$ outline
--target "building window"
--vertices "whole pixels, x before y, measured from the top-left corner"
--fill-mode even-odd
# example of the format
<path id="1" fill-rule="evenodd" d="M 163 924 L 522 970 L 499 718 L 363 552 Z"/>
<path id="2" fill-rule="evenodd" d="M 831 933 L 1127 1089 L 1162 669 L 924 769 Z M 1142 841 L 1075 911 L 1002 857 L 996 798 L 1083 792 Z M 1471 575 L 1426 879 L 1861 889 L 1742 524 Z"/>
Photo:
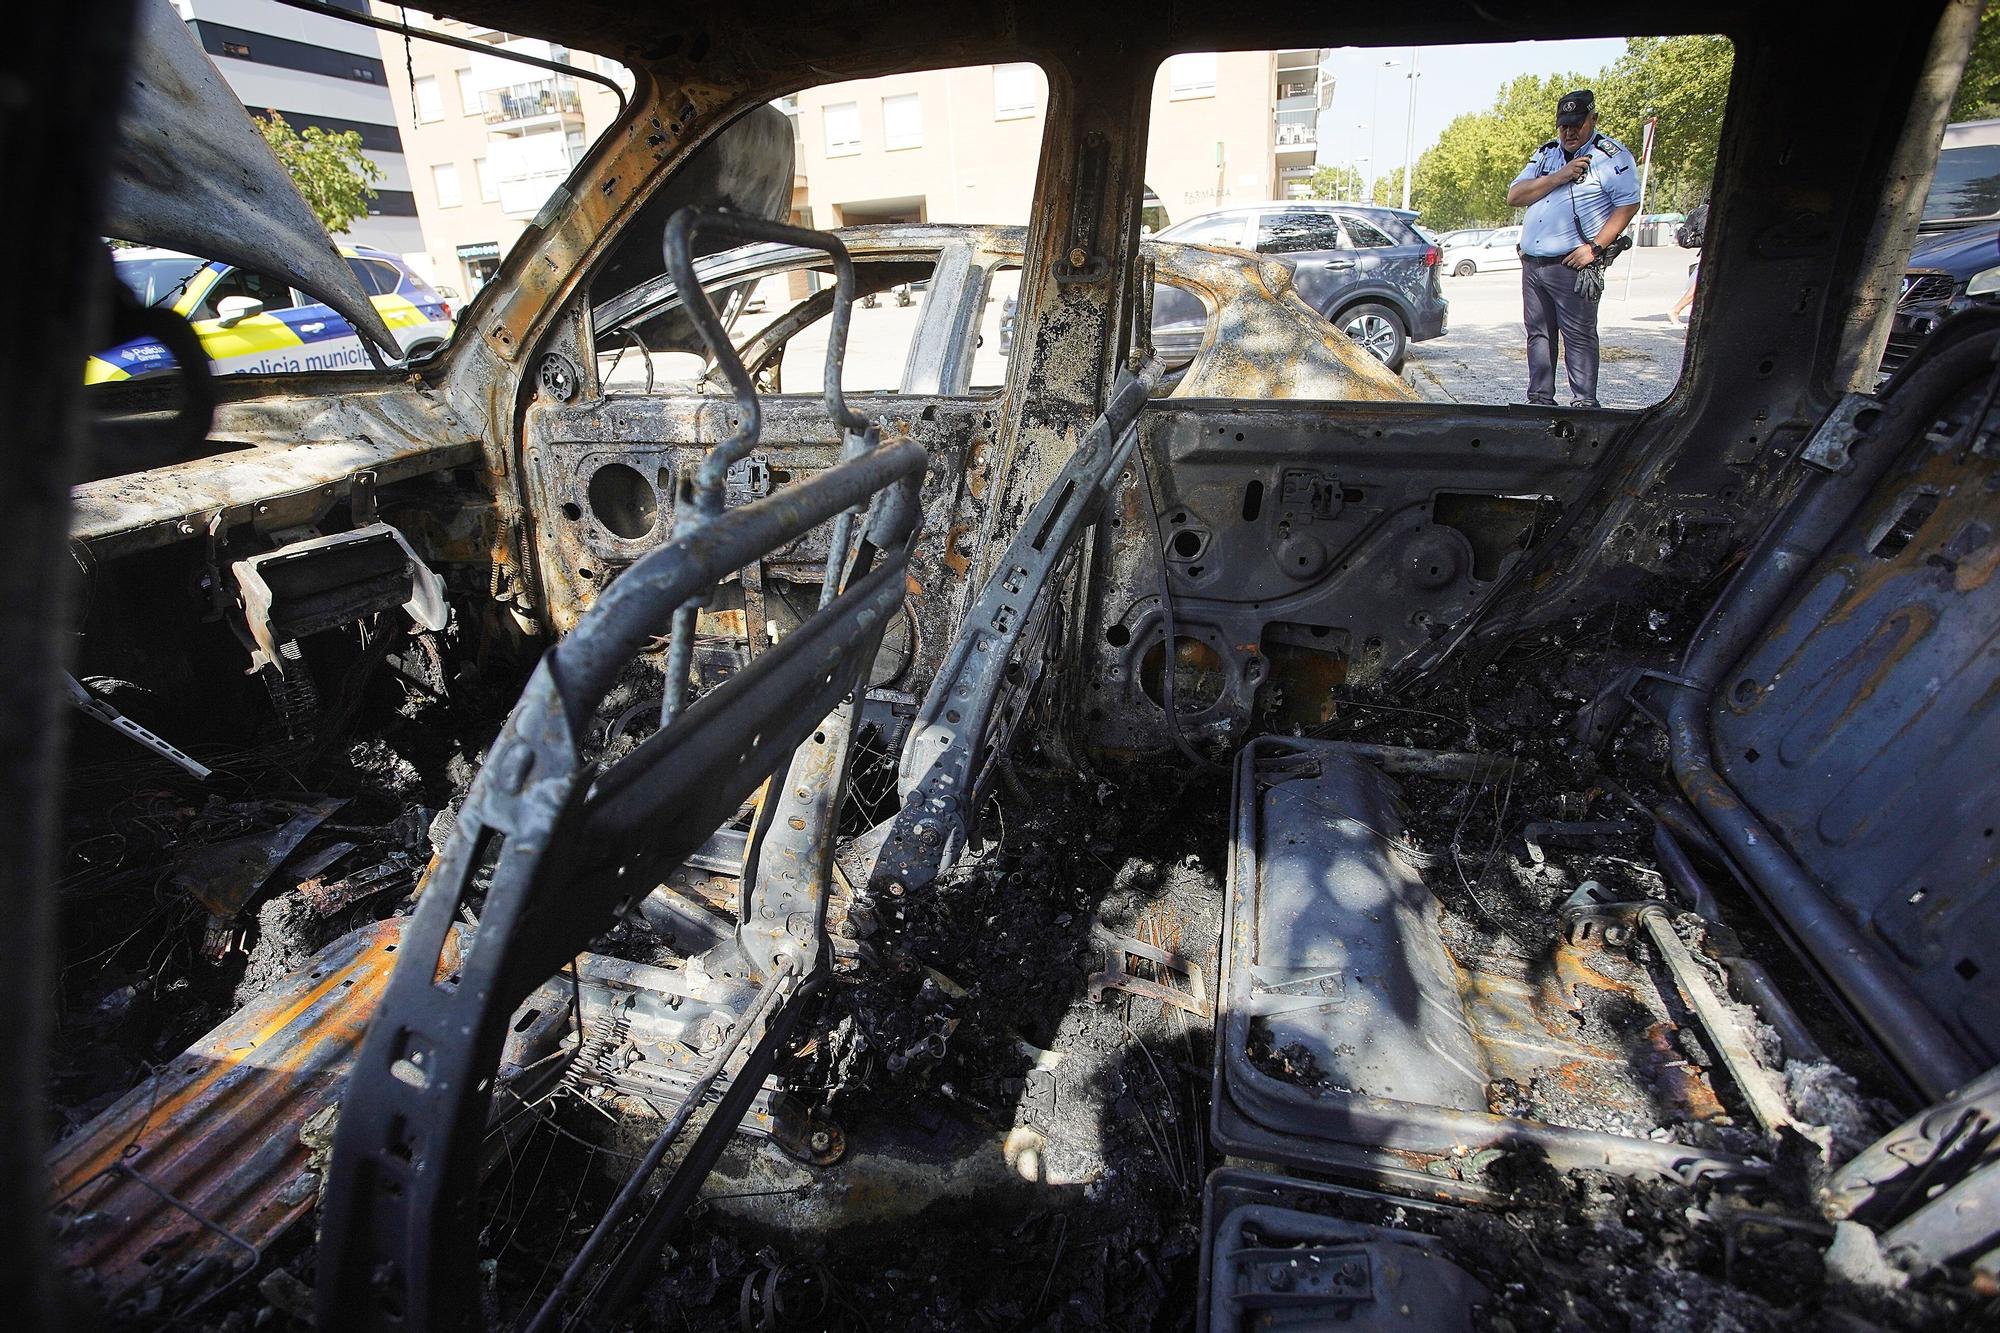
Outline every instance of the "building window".
<path id="1" fill-rule="evenodd" d="M 462 197 L 458 172 L 455 163 L 432 166 L 432 176 L 439 208 L 458 207 L 462 202 Z"/>
<path id="2" fill-rule="evenodd" d="M 1013 119 L 1033 116 L 1039 108 L 1039 71 L 1035 65 L 1027 63 L 1013 63 L 993 66 L 995 108 L 995 119 Z"/>
<path id="3" fill-rule="evenodd" d="M 468 116 L 481 115 L 483 110 L 481 91 L 473 81 L 471 68 L 467 67 L 455 71 L 460 97 L 462 114 Z"/>
<path id="4" fill-rule="evenodd" d="M 829 105 L 824 108 L 826 153 L 829 157 L 857 154 L 861 149 L 858 104 L 849 102 Z"/>
<path id="5" fill-rule="evenodd" d="M 475 176 L 480 198 L 484 202 L 497 202 L 500 196 L 497 182 L 489 172 L 487 158 L 479 158 L 474 161 Z"/>
<path id="6" fill-rule="evenodd" d="M 882 103 L 885 149 L 895 150 L 921 147 L 923 140 L 923 127 L 920 95 L 913 93 L 884 97 Z"/>
<path id="7" fill-rule="evenodd" d="M 443 116 L 441 93 L 436 76 L 425 76 L 414 81 L 414 95 L 416 115 L 419 122 L 429 122 L 441 120 Z"/>
<path id="8" fill-rule="evenodd" d="M 1171 57 L 1169 63 L 1170 98 L 1175 99 L 1210 97 L 1215 93 L 1217 58 L 1215 52 L 1178 54 Z"/>

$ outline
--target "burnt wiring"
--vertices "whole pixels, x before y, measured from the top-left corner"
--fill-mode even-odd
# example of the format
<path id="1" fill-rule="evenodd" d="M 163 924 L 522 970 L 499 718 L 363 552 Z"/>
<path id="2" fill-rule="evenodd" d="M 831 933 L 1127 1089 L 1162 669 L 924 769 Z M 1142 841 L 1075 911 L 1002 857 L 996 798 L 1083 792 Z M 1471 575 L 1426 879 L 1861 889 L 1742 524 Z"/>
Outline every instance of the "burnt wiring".
<path id="1" fill-rule="evenodd" d="M 406 67 L 407 90 L 410 96 L 413 129 L 418 125 L 418 114 L 415 81 L 413 49 L 413 35 L 410 28 L 407 6 L 398 4 L 398 20 L 403 26 L 403 44 Z"/>

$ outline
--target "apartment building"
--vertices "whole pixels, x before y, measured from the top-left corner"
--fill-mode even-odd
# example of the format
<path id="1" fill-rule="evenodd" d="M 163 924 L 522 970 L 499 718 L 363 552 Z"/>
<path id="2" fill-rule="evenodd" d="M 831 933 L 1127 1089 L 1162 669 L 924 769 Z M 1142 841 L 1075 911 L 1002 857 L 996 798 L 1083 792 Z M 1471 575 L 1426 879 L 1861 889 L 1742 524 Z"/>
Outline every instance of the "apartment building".
<path id="1" fill-rule="evenodd" d="M 382 171 L 368 217 L 355 221 L 340 240 L 373 246 L 399 254 L 424 248 L 419 212 L 390 90 L 391 79 L 372 29 L 328 16 L 309 13 L 267 0 L 174 0 L 175 9 L 252 116 L 274 110 L 299 131 L 314 125 L 328 132 L 357 131 L 366 154 Z M 366 0 L 328 0 L 338 7 L 365 13 Z"/>
<path id="2" fill-rule="evenodd" d="M 901 74 L 813 87 L 777 104 L 794 120 L 798 173 L 804 177 L 806 213 L 815 225 L 830 227 L 884 221 L 1027 222 L 1048 96 L 1048 82 L 1037 65 L 1020 63 Z M 1300 193 L 1317 160 L 1319 114 L 1330 102 L 1331 80 L 1320 68 L 1324 50 L 1298 50 L 1177 54 L 1161 65 L 1153 93 L 1146 183 L 1172 222 L 1226 205 Z"/>
<path id="3" fill-rule="evenodd" d="M 1272 124 L 1275 179 L 1274 199 L 1306 195 L 1310 178 L 1319 163 L 1319 124 L 1321 115 L 1330 108 L 1334 86 L 1333 76 L 1321 66 L 1330 52 L 1325 49 L 1292 49 L 1273 52 L 1271 76 L 1275 91 Z"/>
<path id="4" fill-rule="evenodd" d="M 506 60 L 514 52 L 625 76 L 615 63 L 469 24 L 411 13 L 408 22 L 489 45 L 491 56 L 382 33 L 382 53 L 394 72 L 387 85 L 403 135 L 425 244 L 410 260 L 437 282 L 468 296 L 478 289 L 554 188 L 616 115 L 616 98 L 600 85 Z M 795 148 L 793 222 L 822 228 L 900 221 L 1027 223 L 1050 89 L 1039 66 L 1017 63 L 916 72 L 813 87 L 775 103 L 793 122 Z M 1302 190 L 1317 160 L 1318 122 L 1332 92 L 1319 49 L 1181 54 L 1163 63 L 1156 80 L 1146 182 L 1169 220 Z M 406 12 L 377 0 L 377 12 L 392 17 Z"/>
<path id="5" fill-rule="evenodd" d="M 630 90 L 630 76 L 618 63 L 474 24 L 437 18 L 376 0 L 375 13 L 479 43 L 489 50 L 476 52 L 386 33 L 369 33 L 393 71 L 387 90 L 405 142 L 421 238 L 406 258 L 431 280 L 470 298 L 496 269 L 500 259 L 593 142 L 618 116 L 618 96 L 602 84 L 508 58 L 526 56 L 609 76 Z"/>

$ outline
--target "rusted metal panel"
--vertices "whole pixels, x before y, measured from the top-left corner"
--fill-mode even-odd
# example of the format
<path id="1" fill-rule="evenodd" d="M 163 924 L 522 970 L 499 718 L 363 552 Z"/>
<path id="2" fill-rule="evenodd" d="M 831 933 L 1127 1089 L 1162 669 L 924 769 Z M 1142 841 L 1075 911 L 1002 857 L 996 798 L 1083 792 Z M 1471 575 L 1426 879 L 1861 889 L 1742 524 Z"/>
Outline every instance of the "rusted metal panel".
<path id="1" fill-rule="evenodd" d="M 1112 494 L 1078 650 L 1092 691 L 1082 736 L 1095 751 L 1123 754 L 1155 753 L 1171 743 L 1162 702 L 1163 584 L 1172 597 L 1179 727 L 1194 743 L 1233 743 L 1276 718 L 1313 726 L 1329 714 L 1337 686 L 1367 687 L 1468 623 L 1534 551 L 1551 521 L 1582 497 L 1605 438 L 1595 430 L 1527 437 L 1508 432 L 1506 408 L 1468 409 L 1445 417 L 1430 404 L 1356 400 L 1333 416 L 1315 403 L 1175 397 L 1152 403 L 1140 417 L 1140 448 Z"/>
<path id="2" fill-rule="evenodd" d="M 268 529 L 313 521 L 350 491 L 355 474 L 372 471 L 379 486 L 458 466 L 478 459 L 477 434 L 449 409 L 441 395 L 408 387 L 388 391 L 284 395 L 220 406 L 209 438 L 220 447 L 240 446 L 214 456 L 87 483 L 74 488 L 70 536 L 100 560 L 144 551 L 203 534 L 219 513 L 223 527 L 250 522 Z"/>
<path id="3" fill-rule="evenodd" d="M 1197 289 L 1212 313 L 1199 353 L 1172 396 L 1262 400 L 1285 399 L 1388 402 L 1417 400 L 1415 390 L 1321 317 L 1296 292 L 1288 264 L 1205 247 L 1156 243 L 1147 245 L 1162 282 Z"/>
<path id="4" fill-rule="evenodd" d="M 149 1287 L 163 1289 L 170 1310 L 178 1286 L 197 1266 L 210 1275 L 248 1271 L 246 1262 L 314 1208 L 321 1179 L 314 1149 L 301 1138 L 308 1125 L 335 1104 L 362 1037 L 387 983 L 405 922 L 399 918 L 366 926 L 339 939 L 118 1101 L 50 1155 L 60 1264 L 110 1309 L 138 1300 Z M 440 962 L 440 976 L 457 968 L 460 944 L 455 931 Z M 322 1152 L 331 1132 L 316 1135 Z"/>
<path id="5" fill-rule="evenodd" d="M 614 395 L 594 404 L 538 405 L 528 413 L 529 464 L 526 479 L 537 514 L 535 555 L 549 622 L 565 633 L 619 571 L 666 541 L 673 524 L 672 477 L 704 456 L 727 402 L 690 396 Z M 967 439 L 985 439 L 984 412 L 976 400 L 939 407 L 934 399 L 869 395 L 864 401 L 887 442 L 914 440 L 932 456 L 921 496 L 926 515 L 941 516 L 963 502 L 960 480 Z M 763 442 L 749 461 L 769 470 L 774 492 L 823 472 L 838 460 L 841 438 L 818 403 L 778 397 L 765 404 Z M 913 673 L 926 679 L 947 644 L 952 600 L 963 586 L 948 573 L 944 526 L 935 516 L 927 521 L 909 563 L 916 586 L 909 598 L 921 622 Z M 760 584 L 767 620 L 786 621 L 815 603 L 830 534 L 821 530 L 807 534 L 763 562 Z M 609 463 L 633 470 L 626 483 L 643 487 L 656 511 L 651 528 L 640 538 L 623 537 L 605 524 L 591 495 L 591 479 Z M 733 581 L 714 592 L 715 610 L 736 611 L 743 590 Z"/>
<path id="6" fill-rule="evenodd" d="M 1991 795 L 2000 743 L 2000 693 L 1993 657 L 2000 628 L 1999 464 L 1960 416 L 1946 415 L 1912 459 L 1887 475 L 1742 661 L 1721 680 L 1711 712 L 1716 763 L 1743 803 L 1775 829 L 1851 918 L 1878 941 L 1942 1026 L 1986 1064 L 2000 1058 L 1993 1016 L 2000 1008 L 2000 827 Z"/>
<path id="7" fill-rule="evenodd" d="M 1558 1166 L 1680 1178 L 1758 1172 L 1754 1161 L 1716 1146 L 1712 1129 L 1728 1120 L 1708 1077 L 1678 1049 L 1676 1012 L 1640 963 L 1623 951 L 1633 932 L 1575 931 L 1544 952 L 1496 948 L 1489 937 L 1460 939 L 1420 874 L 1424 853 L 1407 842 L 1395 784 L 1337 743 L 1264 737 L 1245 746 L 1238 763 L 1221 994 L 1218 1003 L 1213 1133 L 1226 1150 L 1387 1180 L 1409 1170 L 1429 1175 L 1445 1157 L 1467 1151 L 1487 1162 L 1523 1150 Z"/>

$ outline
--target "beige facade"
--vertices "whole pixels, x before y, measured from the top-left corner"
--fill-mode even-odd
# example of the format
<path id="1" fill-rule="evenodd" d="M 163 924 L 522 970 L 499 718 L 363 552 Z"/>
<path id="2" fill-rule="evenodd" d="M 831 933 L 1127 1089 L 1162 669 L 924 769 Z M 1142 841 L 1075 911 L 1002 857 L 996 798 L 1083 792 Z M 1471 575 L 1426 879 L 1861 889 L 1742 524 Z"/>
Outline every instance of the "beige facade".
<path id="1" fill-rule="evenodd" d="M 779 104 L 793 119 L 811 223 L 823 227 L 901 220 L 1026 224 L 1049 94 L 1044 74 L 1033 65 L 988 65 L 820 85 Z M 1161 66 L 1154 88 L 1146 181 L 1173 222 L 1233 203 L 1280 197 L 1312 171 L 1316 156 L 1318 115 L 1329 91 L 1319 70 L 1323 51 L 1198 53 L 1173 57 Z"/>
<path id="2" fill-rule="evenodd" d="M 470 297 L 588 146 L 615 119 L 617 99 L 601 85 L 498 59 L 501 51 L 517 51 L 622 76 L 616 64 L 470 24 L 409 13 L 409 21 L 495 47 L 492 58 L 420 41 L 405 47 L 393 33 L 381 36 L 426 249 L 409 259 L 435 281 Z M 777 103 L 793 120 L 796 150 L 793 221 L 819 228 L 893 221 L 1028 223 L 1049 92 L 1046 78 L 1034 64 L 1011 64 L 927 71 L 817 86 Z M 1179 54 L 1162 64 L 1154 87 L 1146 181 L 1171 223 L 1231 204 L 1281 197 L 1314 168 L 1318 118 L 1331 90 L 1319 68 L 1324 51 L 1302 50 Z M 373 0 L 376 12 L 393 18 L 407 11 Z"/>
<path id="3" fill-rule="evenodd" d="M 408 44 L 392 33 L 378 34 L 426 249 L 405 257 L 431 280 L 470 298 L 595 138 L 613 123 L 619 109 L 616 95 L 602 85 L 501 58 L 504 52 L 553 59 L 630 83 L 617 63 L 460 21 L 434 18 L 375 0 L 373 12 L 493 47 L 490 57 L 420 40 Z"/>

